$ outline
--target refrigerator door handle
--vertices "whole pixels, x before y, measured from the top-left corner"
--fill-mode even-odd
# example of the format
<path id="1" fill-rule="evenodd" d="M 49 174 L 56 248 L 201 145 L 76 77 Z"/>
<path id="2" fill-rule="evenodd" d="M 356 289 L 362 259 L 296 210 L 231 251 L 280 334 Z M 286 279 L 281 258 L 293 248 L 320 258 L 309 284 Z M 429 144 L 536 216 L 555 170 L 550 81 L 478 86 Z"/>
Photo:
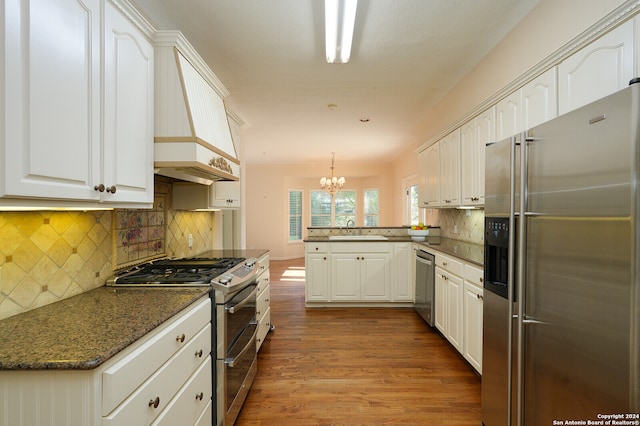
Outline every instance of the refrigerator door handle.
<path id="1" fill-rule="evenodd" d="M 542 325 L 550 325 L 551 323 L 544 321 L 539 320 L 537 319 L 527 318 L 522 320 L 523 325 L 535 325 L 533 324 Z"/>

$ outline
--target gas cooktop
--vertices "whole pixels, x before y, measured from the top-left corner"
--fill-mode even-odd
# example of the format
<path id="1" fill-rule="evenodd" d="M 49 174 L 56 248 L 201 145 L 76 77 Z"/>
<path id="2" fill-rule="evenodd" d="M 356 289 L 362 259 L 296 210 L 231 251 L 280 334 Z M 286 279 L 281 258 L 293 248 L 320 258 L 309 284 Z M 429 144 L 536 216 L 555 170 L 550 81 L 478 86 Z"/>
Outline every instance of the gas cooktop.
<path id="1" fill-rule="evenodd" d="M 164 259 L 143 264 L 117 274 L 107 281 L 107 286 L 197 286 L 210 285 L 215 280 L 246 260 L 242 258 L 183 258 L 181 259 Z"/>

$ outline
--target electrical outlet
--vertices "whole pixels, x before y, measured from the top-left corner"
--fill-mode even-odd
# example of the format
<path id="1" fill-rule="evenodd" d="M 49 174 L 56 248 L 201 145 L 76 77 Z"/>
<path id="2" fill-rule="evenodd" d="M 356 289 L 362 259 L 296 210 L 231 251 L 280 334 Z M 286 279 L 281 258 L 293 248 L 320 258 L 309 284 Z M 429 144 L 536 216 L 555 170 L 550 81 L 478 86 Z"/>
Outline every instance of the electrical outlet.
<path id="1" fill-rule="evenodd" d="M 454 224 L 453 233 L 456 234 L 458 233 L 458 228 L 457 224 Z"/>
<path id="2" fill-rule="evenodd" d="M 191 249 L 192 249 L 193 245 L 193 238 L 192 234 L 189 234 L 188 237 L 188 248 Z"/>

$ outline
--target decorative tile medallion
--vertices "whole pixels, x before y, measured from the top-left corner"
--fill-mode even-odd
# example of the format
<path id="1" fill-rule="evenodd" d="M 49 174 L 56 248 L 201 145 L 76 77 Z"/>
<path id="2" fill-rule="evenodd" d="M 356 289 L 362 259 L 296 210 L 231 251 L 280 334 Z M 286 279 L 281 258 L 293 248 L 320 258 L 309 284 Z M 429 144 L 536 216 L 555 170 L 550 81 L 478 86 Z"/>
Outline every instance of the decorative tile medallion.
<path id="1" fill-rule="evenodd" d="M 156 194 L 153 208 L 149 210 L 116 210 L 113 224 L 114 252 L 113 261 L 115 270 L 165 255 L 167 203 L 166 194 Z"/>

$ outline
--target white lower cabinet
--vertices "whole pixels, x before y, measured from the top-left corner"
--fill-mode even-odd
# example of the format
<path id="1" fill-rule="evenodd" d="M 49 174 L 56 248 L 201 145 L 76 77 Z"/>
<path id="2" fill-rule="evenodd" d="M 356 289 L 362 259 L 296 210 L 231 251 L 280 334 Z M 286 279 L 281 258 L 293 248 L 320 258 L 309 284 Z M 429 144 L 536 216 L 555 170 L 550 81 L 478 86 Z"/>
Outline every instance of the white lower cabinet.
<path id="1" fill-rule="evenodd" d="M 382 252 L 373 252 L 362 253 L 358 251 L 353 252 L 349 251 L 335 253 L 332 248 L 331 259 L 331 296 L 334 301 L 389 301 L 389 254 Z M 347 246 L 341 249 L 348 249 Z"/>
<path id="2" fill-rule="evenodd" d="M 330 244 L 313 242 L 305 244 L 305 297 L 307 302 L 327 302 L 330 300 L 329 291 L 329 250 Z"/>
<path id="3" fill-rule="evenodd" d="M 258 321 L 258 330 L 256 350 L 258 352 L 270 329 L 271 325 L 270 316 L 271 312 L 270 307 L 270 283 L 269 260 L 269 254 L 267 253 L 258 260 L 258 274 L 257 279 L 258 285 L 256 307 L 256 321 Z"/>
<path id="4" fill-rule="evenodd" d="M 134 425 L 153 424 L 180 425 L 211 424 L 212 375 L 211 350 L 211 299 L 204 297 L 157 328 L 94 370 L 0 371 L 0 400 L 5 400 L 7 411 L 0 416 L 0 426 L 93 425 Z"/>
<path id="5" fill-rule="evenodd" d="M 435 251 L 430 250 L 436 257 L 435 280 L 435 326 L 442 334 L 465 358 L 480 374 L 482 373 L 483 311 L 483 269 Z"/>
<path id="6" fill-rule="evenodd" d="M 414 290 L 411 278 L 411 243 L 378 241 L 374 242 L 357 242 L 308 242 L 305 247 L 306 305 L 324 306 L 334 302 L 355 303 L 360 305 L 401 303 L 413 304 Z"/>
<path id="7" fill-rule="evenodd" d="M 463 281 L 461 277 L 457 276 L 446 270 L 436 266 L 435 270 L 436 312 L 436 326 L 450 342 L 453 346 L 461 352 L 463 347 L 462 309 L 463 301 L 462 295 L 463 285 Z M 440 315 L 437 314 L 440 310 Z"/>
<path id="8" fill-rule="evenodd" d="M 465 265 L 464 270 L 464 291 L 463 314 L 464 321 L 463 340 L 463 355 L 472 366 L 480 373 L 482 373 L 482 353 L 483 331 L 483 270 L 479 268 L 469 265 Z"/>

